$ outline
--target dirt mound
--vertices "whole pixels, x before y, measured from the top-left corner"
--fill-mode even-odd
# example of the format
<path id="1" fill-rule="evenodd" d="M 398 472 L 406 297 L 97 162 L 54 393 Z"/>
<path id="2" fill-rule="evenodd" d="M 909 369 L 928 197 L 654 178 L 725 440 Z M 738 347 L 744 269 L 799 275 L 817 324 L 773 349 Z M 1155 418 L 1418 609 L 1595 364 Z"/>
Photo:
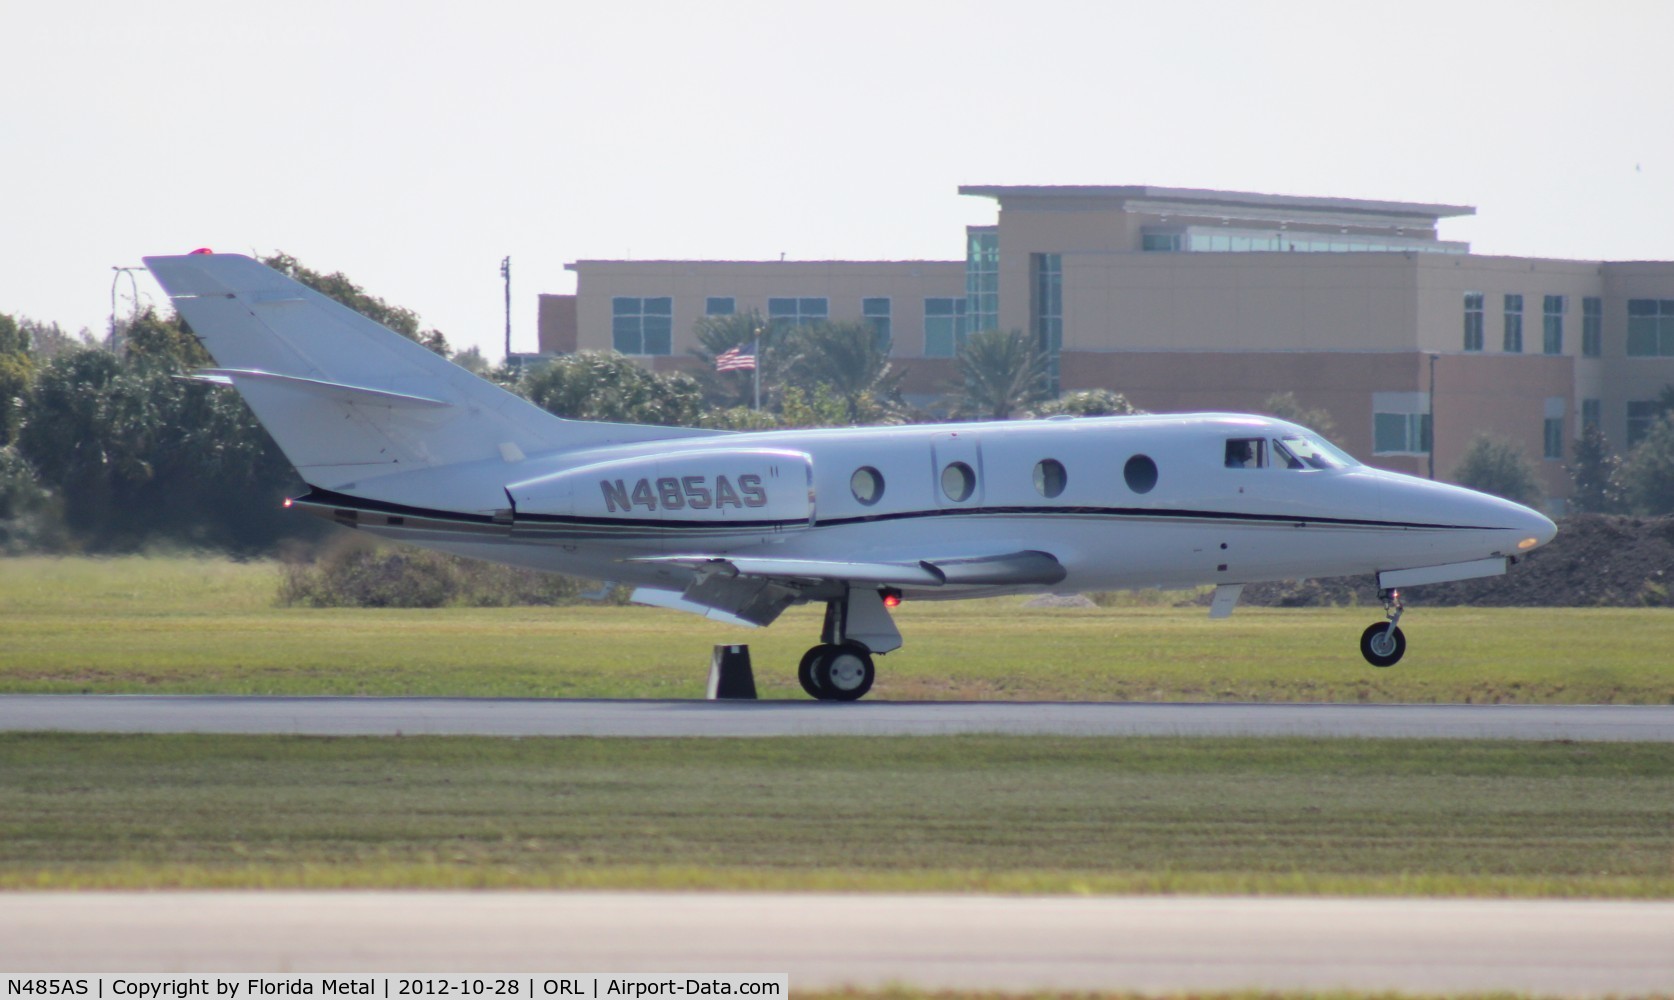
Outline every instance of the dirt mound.
<path id="1" fill-rule="evenodd" d="M 1559 522 L 1559 533 L 1551 543 L 1520 559 L 1504 576 L 1411 588 L 1414 601 L 1429 606 L 1588 606 L 1674 607 L 1674 517 L 1645 518 L 1604 515 L 1574 515 Z M 1345 577 L 1285 583 L 1251 584 L 1243 590 L 1242 604 L 1280 607 L 1378 605 L 1376 585 L 1370 577 Z M 1208 595 L 1197 602 L 1208 604 Z"/>

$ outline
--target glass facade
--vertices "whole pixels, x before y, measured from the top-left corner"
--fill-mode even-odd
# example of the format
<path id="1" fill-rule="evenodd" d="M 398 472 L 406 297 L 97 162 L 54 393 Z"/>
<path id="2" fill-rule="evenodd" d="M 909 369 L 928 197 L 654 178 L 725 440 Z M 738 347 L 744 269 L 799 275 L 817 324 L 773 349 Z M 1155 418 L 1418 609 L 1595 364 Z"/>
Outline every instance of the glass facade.
<path id="1" fill-rule="evenodd" d="M 620 353 L 630 355 L 667 355 L 671 353 L 672 341 L 672 299 L 668 297 L 615 297 L 612 301 L 612 330 L 613 348 Z"/>
<path id="2" fill-rule="evenodd" d="M 966 288 L 966 313 L 968 329 L 973 332 L 980 332 L 999 328 L 998 290 L 999 286 L 999 252 L 997 227 L 967 227 Z"/>
<path id="3" fill-rule="evenodd" d="M 1566 410 L 1566 400 L 1562 397 L 1547 397 L 1544 402 L 1544 414 L 1543 435 L 1544 447 L 1543 456 L 1546 460 L 1561 461 L 1564 455 L 1564 426 Z"/>
<path id="4" fill-rule="evenodd" d="M 1582 350 L 1584 356 L 1596 358 L 1602 356 L 1602 336 L 1603 322 L 1602 299 L 1598 297 L 1584 297 L 1582 301 L 1583 309 L 1583 339 Z"/>
<path id="5" fill-rule="evenodd" d="M 1627 355 L 1641 357 L 1674 357 L 1674 300 L 1630 299 L 1628 303 L 1628 332 L 1626 346 Z"/>
<path id="6" fill-rule="evenodd" d="M 1505 294 L 1504 299 L 1504 326 L 1503 351 L 1510 353 L 1521 353 L 1523 349 L 1522 325 L 1523 317 L 1523 296 L 1519 294 Z"/>
<path id="7" fill-rule="evenodd" d="M 1583 428 L 1591 427 L 1596 428 L 1601 427 L 1601 400 L 1594 398 L 1582 399 L 1581 415 Z"/>
<path id="8" fill-rule="evenodd" d="M 1560 295 L 1545 295 L 1543 301 L 1543 353 L 1550 355 L 1563 354 L 1564 316 L 1567 309 L 1567 297 Z"/>
<path id="9" fill-rule="evenodd" d="M 954 298 L 925 298 L 924 303 L 924 357 L 954 357 L 966 339 L 967 300 Z"/>
<path id="10" fill-rule="evenodd" d="M 1627 401 L 1626 408 L 1626 446 L 1630 449 L 1643 439 L 1661 413 L 1658 401 L 1654 400 Z"/>
<path id="11" fill-rule="evenodd" d="M 1369 234 L 1339 234 L 1303 231 L 1256 230 L 1219 227 L 1186 226 L 1178 229 L 1145 229 L 1141 235 L 1141 250 L 1147 252 L 1415 252 L 1464 254 L 1469 251 L 1466 245 L 1413 237 L 1386 237 Z"/>
<path id="12" fill-rule="evenodd" d="M 1464 297 L 1464 314 L 1463 349 L 1468 352 L 1481 352 L 1484 348 L 1484 292 L 1465 292 Z"/>
<path id="13" fill-rule="evenodd" d="M 1373 392 L 1374 425 L 1374 454 L 1428 454 L 1431 448 L 1430 395 L 1422 392 Z"/>
<path id="14" fill-rule="evenodd" d="M 736 313 L 735 297 L 720 297 L 712 296 L 706 298 L 705 315 L 710 316 L 729 316 Z"/>
<path id="15" fill-rule="evenodd" d="M 876 333 L 879 349 L 886 354 L 890 351 L 892 340 L 891 300 L 886 297 L 872 297 L 862 299 L 862 313 L 864 320 L 872 324 Z"/>
<path id="16" fill-rule="evenodd" d="M 1056 253 L 1031 254 L 1031 309 L 1033 331 L 1037 347 L 1044 357 L 1049 392 L 1056 396 L 1061 390 L 1061 356 L 1063 340 L 1062 273 L 1061 255 Z"/>
<path id="17" fill-rule="evenodd" d="M 829 315 L 827 298 L 823 297 L 768 298 L 769 327 L 775 332 L 781 332 L 792 327 L 826 321 Z"/>

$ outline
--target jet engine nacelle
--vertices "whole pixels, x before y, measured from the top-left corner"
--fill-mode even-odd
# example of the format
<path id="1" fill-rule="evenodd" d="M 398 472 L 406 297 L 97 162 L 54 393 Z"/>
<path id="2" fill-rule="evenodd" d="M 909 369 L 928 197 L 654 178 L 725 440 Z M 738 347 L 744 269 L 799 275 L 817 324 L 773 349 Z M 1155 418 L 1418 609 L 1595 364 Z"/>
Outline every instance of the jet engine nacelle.
<path id="1" fill-rule="evenodd" d="M 714 523 L 776 522 L 784 527 L 803 527 L 812 522 L 814 511 L 812 459 L 804 452 L 763 449 L 717 449 L 623 459 L 590 465 L 508 485 L 506 489 L 516 517 L 547 516 L 606 521 L 673 521 Z"/>

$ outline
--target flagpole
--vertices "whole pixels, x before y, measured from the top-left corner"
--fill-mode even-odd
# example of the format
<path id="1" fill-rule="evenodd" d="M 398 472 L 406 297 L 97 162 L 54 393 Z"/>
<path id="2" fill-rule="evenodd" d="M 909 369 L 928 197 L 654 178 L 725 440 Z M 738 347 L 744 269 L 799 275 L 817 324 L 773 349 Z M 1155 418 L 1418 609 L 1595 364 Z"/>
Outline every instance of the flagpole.
<path id="1" fill-rule="evenodd" d="M 759 412 L 760 408 L 760 374 L 764 355 L 762 341 L 762 330 L 758 327 L 755 331 L 755 363 L 753 367 L 753 381 L 754 409 Z"/>

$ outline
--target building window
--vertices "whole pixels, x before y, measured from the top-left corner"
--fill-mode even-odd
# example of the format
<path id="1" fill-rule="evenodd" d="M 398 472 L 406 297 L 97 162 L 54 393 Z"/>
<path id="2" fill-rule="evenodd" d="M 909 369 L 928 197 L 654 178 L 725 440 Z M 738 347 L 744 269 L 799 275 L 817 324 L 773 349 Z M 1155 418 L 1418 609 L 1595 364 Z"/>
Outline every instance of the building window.
<path id="1" fill-rule="evenodd" d="M 1590 428 L 1597 429 L 1601 427 L 1601 401 L 1595 398 L 1583 399 L 1581 411 L 1583 428 Z"/>
<path id="2" fill-rule="evenodd" d="M 1543 302 L 1543 354 L 1556 355 L 1563 353 L 1564 317 L 1567 307 L 1567 297 L 1562 295 L 1545 295 Z"/>
<path id="3" fill-rule="evenodd" d="M 954 357 L 964 342 L 967 332 L 965 326 L 966 300 L 953 298 L 925 298 L 924 303 L 924 357 Z"/>
<path id="4" fill-rule="evenodd" d="M 1484 348 L 1484 292 L 1466 292 L 1464 296 L 1463 349 L 1468 352 L 1481 352 Z"/>
<path id="5" fill-rule="evenodd" d="M 1063 339 L 1062 272 L 1061 255 L 1056 253 L 1031 254 L 1033 325 L 1037 349 L 1044 356 L 1048 391 L 1053 395 L 1059 394 L 1061 386 L 1061 355 Z"/>
<path id="6" fill-rule="evenodd" d="M 790 328 L 828 320 L 828 300 L 823 297 L 803 297 L 799 298 L 768 298 L 769 323 L 774 332 L 782 332 Z"/>
<path id="7" fill-rule="evenodd" d="M 1598 297 L 1583 297 L 1583 356 L 1596 358 L 1602 356 L 1602 330 L 1603 326 L 1602 299 Z"/>
<path id="8" fill-rule="evenodd" d="M 612 322 L 613 348 L 620 353 L 630 355 L 667 355 L 671 353 L 672 339 L 672 299 L 668 297 L 614 297 Z"/>
<path id="9" fill-rule="evenodd" d="M 1503 351 L 1510 353 L 1521 353 L 1523 349 L 1522 331 L 1523 309 L 1523 296 L 1519 294 L 1505 294 L 1504 299 L 1504 328 Z"/>
<path id="10" fill-rule="evenodd" d="M 999 328 L 998 292 L 999 284 L 999 263 L 998 232 L 996 227 L 973 227 L 967 227 L 966 296 L 967 329 L 973 332 L 982 332 Z"/>
<path id="11" fill-rule="evenodd" d="M 1184 234 L 1180 232 L 1144 232 L 1142 236 L 1141 250 L 1147 252 L 1180 252 L 1184 246 Z M 1276 249 L 1276 247 L 1269 247 L 1263 249 Z"/>
<path id="12" fill-rule="evenodd" d="M 1654 423 L 1662 414 L 1657 400 L 1642 400 L 1640 401 L 1628 401 L 1626 405 L 1626 446 L 1630 450 L 1645 437 Z"/>
<path id="13" fill-rule="evenodd" d="M 1564 420 L 1566 407 L 1564 397 L 1547 397 L 1545 401 L 1545 416 L 1543 430 L 1545 459 L 1561 461 L 1564 456 Z"/>
<path id="14" fill-rule="evenodd" d="M 1628 321 L 1627 354 L 1631 356 L 1674 356 L 1674 300 L 1630 299 L 1628 303 Z"/>
<path id="15" fill-rule="evenodd" d="M 1413 454 L 1428 454 L 1431 446 L 1431 425 L 1428 393 L 1398 392 L 1375 392 L 1374 397 L 1374 453 L 1386 455 Z"/>
<path id="16" fill-rule="evenodd" d="M 862 299 L 862 313 L 864 320 L 872 324 L 876 334 L 876 342 L 880 351 L 887 354 L 890 350 L 892 342 L 891 301 L 888 297 L 872 297 Z"/>
<path id="17" fill-rule="evenodd" d="M 736 303 L 734 297 L 707 297 L 705 313 L 708 316 L 730 316 L 736 314 Z"/>

